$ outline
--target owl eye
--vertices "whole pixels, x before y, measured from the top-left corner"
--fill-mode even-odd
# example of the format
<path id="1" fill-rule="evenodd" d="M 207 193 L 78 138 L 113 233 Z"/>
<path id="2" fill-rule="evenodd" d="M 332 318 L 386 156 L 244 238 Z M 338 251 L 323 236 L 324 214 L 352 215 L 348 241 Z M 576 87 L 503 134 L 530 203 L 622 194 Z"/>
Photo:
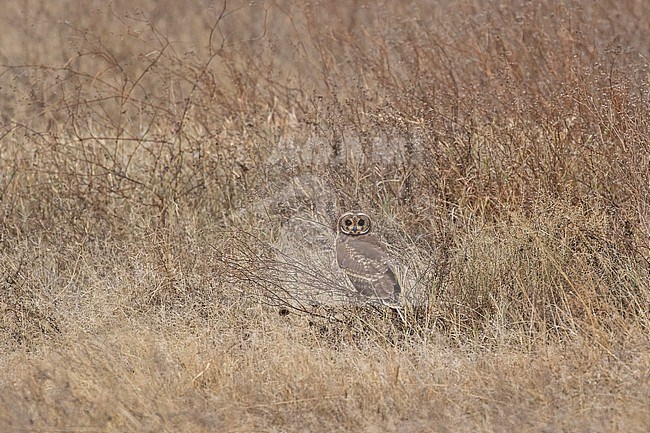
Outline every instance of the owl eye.
<path id="1" fill-rule="evenodd" d="M 345 225 L 348 226 L 352 225 L 352 221 L 350 219 L 346 219 L 344 222 Z"/>
<path id="2" fill-rule="evenodd" d="M 361 219 L 358 221 L 358 225 L 362 227 L 365 225 L 365 220 Z"/>

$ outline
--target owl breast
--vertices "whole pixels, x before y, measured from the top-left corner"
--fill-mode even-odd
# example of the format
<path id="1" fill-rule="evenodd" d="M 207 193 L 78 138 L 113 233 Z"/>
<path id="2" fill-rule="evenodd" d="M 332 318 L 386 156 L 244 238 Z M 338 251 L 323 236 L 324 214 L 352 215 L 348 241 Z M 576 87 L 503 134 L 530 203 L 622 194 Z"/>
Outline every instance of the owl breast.
<path id="1" fill-rule="evenodd" d="M 361 236 L 340 235 L 337 242 L 336 251 L 338 265 L 343 271 L 357 291 L 362 295 L 369 298 L 397 300 L 400 292 L 400 288 L 395 275 L 389 265 L 389 257 L 382 243 L 376 235 L 370 233 Z"/>

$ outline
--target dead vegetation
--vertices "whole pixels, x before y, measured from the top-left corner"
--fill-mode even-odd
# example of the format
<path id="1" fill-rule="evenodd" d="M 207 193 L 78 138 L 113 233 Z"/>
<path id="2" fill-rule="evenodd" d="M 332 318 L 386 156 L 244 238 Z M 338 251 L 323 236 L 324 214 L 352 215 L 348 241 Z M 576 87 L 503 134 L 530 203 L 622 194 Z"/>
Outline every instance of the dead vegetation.
<path id="1" fill-rule="evenodd" d="M 0 348 L 4 374 L 0 375 L 0 425 L 3 431 L 514 431 L 645 431 L 650 423 L 650 150 L 649 7 L 644 1 L 439 2 L 187 2 L 116 1 L 91 7 L 76 1 L 30 2 L 5 8 L 0 46 L 2 123 L 0 133 Z M 332 258 L 337 213 L 354 207 L 372 214 L 397 263 L 405 294 L 402 319 L 381 308 L 345 302 L 346 286 Z"/>

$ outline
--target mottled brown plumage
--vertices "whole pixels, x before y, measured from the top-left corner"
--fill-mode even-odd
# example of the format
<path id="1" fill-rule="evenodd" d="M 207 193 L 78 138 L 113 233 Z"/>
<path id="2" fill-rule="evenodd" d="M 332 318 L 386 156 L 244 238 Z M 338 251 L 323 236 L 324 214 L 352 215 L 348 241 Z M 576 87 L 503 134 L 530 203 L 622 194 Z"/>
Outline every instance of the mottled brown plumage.
<path id="1" fill-rule="evenodd" d="M 365 297 L 369 298 L 394 302 L 398 300 L 401 289 L 396 277 L 389 264 L 389 257 L 385 248 L 378 236 L 371 232 L 372 223 L 368 215 L 361 212 L 347 212 L 340 217 L 338 224 L 339 235 L 337 239 L 336 252 L 338 264 L 358 292 Z"/>

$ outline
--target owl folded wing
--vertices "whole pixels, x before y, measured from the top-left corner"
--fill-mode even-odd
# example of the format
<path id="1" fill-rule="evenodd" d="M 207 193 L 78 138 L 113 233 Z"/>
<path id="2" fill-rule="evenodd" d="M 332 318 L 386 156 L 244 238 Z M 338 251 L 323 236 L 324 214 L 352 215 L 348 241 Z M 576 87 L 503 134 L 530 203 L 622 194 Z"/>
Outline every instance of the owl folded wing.
<path id="1" fill-rule="evenodd" d="M 388 256 L 377 238 L 369 236 L 365 236 L 354 239 L 354 243 L 342 242 L 337 245 L 337 260 L 340 267 L 350 280 L 357 291 L 363 295 L 380 299 L 397 298 L 400 292 L 400 287 L 394 273 L 390 268 L 388 262 Z"/>

